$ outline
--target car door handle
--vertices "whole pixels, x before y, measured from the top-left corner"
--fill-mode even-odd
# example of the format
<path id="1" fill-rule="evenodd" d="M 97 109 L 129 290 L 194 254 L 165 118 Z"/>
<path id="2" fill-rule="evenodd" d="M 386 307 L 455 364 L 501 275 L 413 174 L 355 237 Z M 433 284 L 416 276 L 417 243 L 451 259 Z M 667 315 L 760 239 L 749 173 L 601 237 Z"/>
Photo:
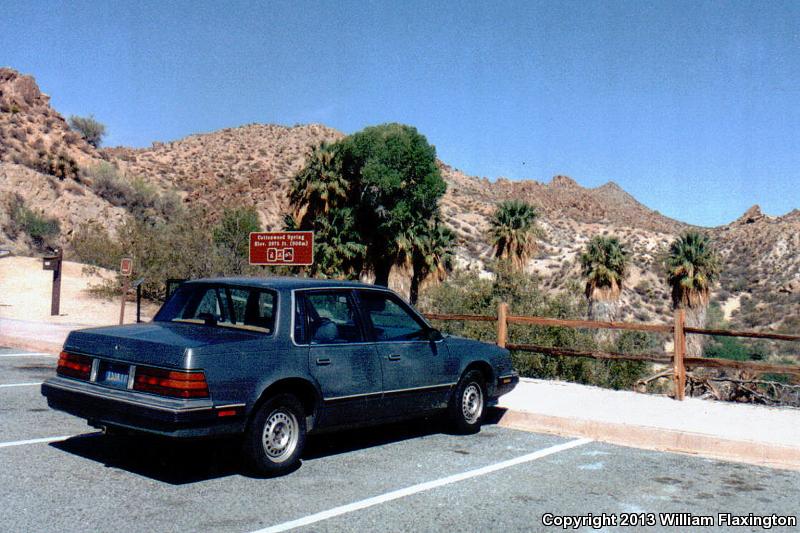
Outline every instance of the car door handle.
<path id="1" fill-rule="evenodd" d="M 398 354 L 389 354 L 387 358 L 392 361 L 399 361 L 401 358 L 402 357 Z"/>
<path id="2" fill-rule="evenodd" d="M 320 357 L 316 359 L 316 361 L 317 365 L 324 366 L 324 365 L 328 365 L 331 363 L 331 359 L 326 357 Z"/>

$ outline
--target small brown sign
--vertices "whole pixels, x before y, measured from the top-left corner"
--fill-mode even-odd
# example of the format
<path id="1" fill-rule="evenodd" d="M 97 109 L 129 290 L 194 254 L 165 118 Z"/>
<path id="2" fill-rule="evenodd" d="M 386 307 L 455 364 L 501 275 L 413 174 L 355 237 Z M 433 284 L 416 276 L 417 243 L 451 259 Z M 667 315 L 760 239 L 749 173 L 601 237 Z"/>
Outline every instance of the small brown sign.
<path id="1" fill-rule="evenodd" d="M 121 275 L 126 276 L 130 276 L 133 271 L 133 258 L 122 258 L 120 266 L 120 271 Z"/>
<path id="2" fill-rule="evenodd" d="M 253 265 L 282 266 L 300 266 L 313 264 L 313 231 L 288 231 L 286 232 L 251 232 L 250 237 L 249 262 Z"/>

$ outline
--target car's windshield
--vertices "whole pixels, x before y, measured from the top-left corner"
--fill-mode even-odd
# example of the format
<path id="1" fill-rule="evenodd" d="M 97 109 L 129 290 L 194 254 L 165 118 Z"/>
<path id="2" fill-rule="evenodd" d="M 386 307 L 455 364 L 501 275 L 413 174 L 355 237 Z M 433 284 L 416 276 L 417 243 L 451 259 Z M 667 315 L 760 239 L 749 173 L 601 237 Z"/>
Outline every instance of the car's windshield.
<path id="1" fill-rule="evenodd" d="M 221 285 L 189 283 L 179 287 L 154 318 L 154 321 L 202 324 L 209 326 L 231 327 L 269 333 L 273 332 L 275 311 L 275 293 L 269 290 L 247 287 L 234 287 Z"/>

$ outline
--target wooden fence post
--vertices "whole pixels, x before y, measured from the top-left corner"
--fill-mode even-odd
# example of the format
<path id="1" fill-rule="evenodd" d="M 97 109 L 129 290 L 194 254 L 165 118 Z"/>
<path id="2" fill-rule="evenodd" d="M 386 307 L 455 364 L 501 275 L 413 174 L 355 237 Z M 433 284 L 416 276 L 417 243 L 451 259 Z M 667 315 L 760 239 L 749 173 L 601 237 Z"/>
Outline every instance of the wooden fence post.
<path id="1" fill-rule="evenodd" d="M 500 302 L 498 305 L 497 316 L 497 345 L 500 347 L 505 348 L 507 341 L 507 326 L 508 304 L 504 302 Z"/>
<path id="2" fill-rule="evenodd" d="M 682 307 L 675 310 L 674 329 L 674 354 L 673 358 L 674 368 L 674 399 L 684 401 L 686 380 L 686 370 L 684 360 L 686 349 L 685 324 L 685 311 Z"/>

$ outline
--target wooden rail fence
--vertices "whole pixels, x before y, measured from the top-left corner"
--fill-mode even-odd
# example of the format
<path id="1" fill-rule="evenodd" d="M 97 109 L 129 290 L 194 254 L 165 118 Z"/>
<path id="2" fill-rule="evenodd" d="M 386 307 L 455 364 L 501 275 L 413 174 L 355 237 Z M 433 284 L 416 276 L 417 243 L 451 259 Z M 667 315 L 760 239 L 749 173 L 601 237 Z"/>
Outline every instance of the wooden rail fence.
<path id="1" fill-rule="evenodd" d="M 676 310 L 672 324 L 652 324 L 621 322 L 610 322 L 549 318 L 545 317 L 509 315 L 507 303 L 499 303 L 496 315 L 442 314 L 431 313 L 425 315 L 429 320 L 459 321 L 496 322 L 496 345 L 513 350 L 532 352 L 554 356 L 577 357 L 586 357 L 595 359 L 642 361 L 673 365 L 674 399 L 684 400 L 686 384 L 686 370 L 699 367 L 747 370 L 757 374 L 769 373 L 794 375 L 800 377 L 800 365 L 782 365 L 753 361 L 737 361 L 725 359 L 686 356 L 686 334 L 694 334 L 716 336 L 728 336 L 800 342 L 800 335 L 794 335 L 748 331 L 717 330 L 687 327 L 685 321 L 685 313 L 683 309 Z M 511 343 L 508 339 L 508 324 L 521 324 L 541 326 L 640 331 L 673 334 L 674 348 L 673 353 L 657 354 L 630 354 L 554 347 L 531 344 Z"/>

